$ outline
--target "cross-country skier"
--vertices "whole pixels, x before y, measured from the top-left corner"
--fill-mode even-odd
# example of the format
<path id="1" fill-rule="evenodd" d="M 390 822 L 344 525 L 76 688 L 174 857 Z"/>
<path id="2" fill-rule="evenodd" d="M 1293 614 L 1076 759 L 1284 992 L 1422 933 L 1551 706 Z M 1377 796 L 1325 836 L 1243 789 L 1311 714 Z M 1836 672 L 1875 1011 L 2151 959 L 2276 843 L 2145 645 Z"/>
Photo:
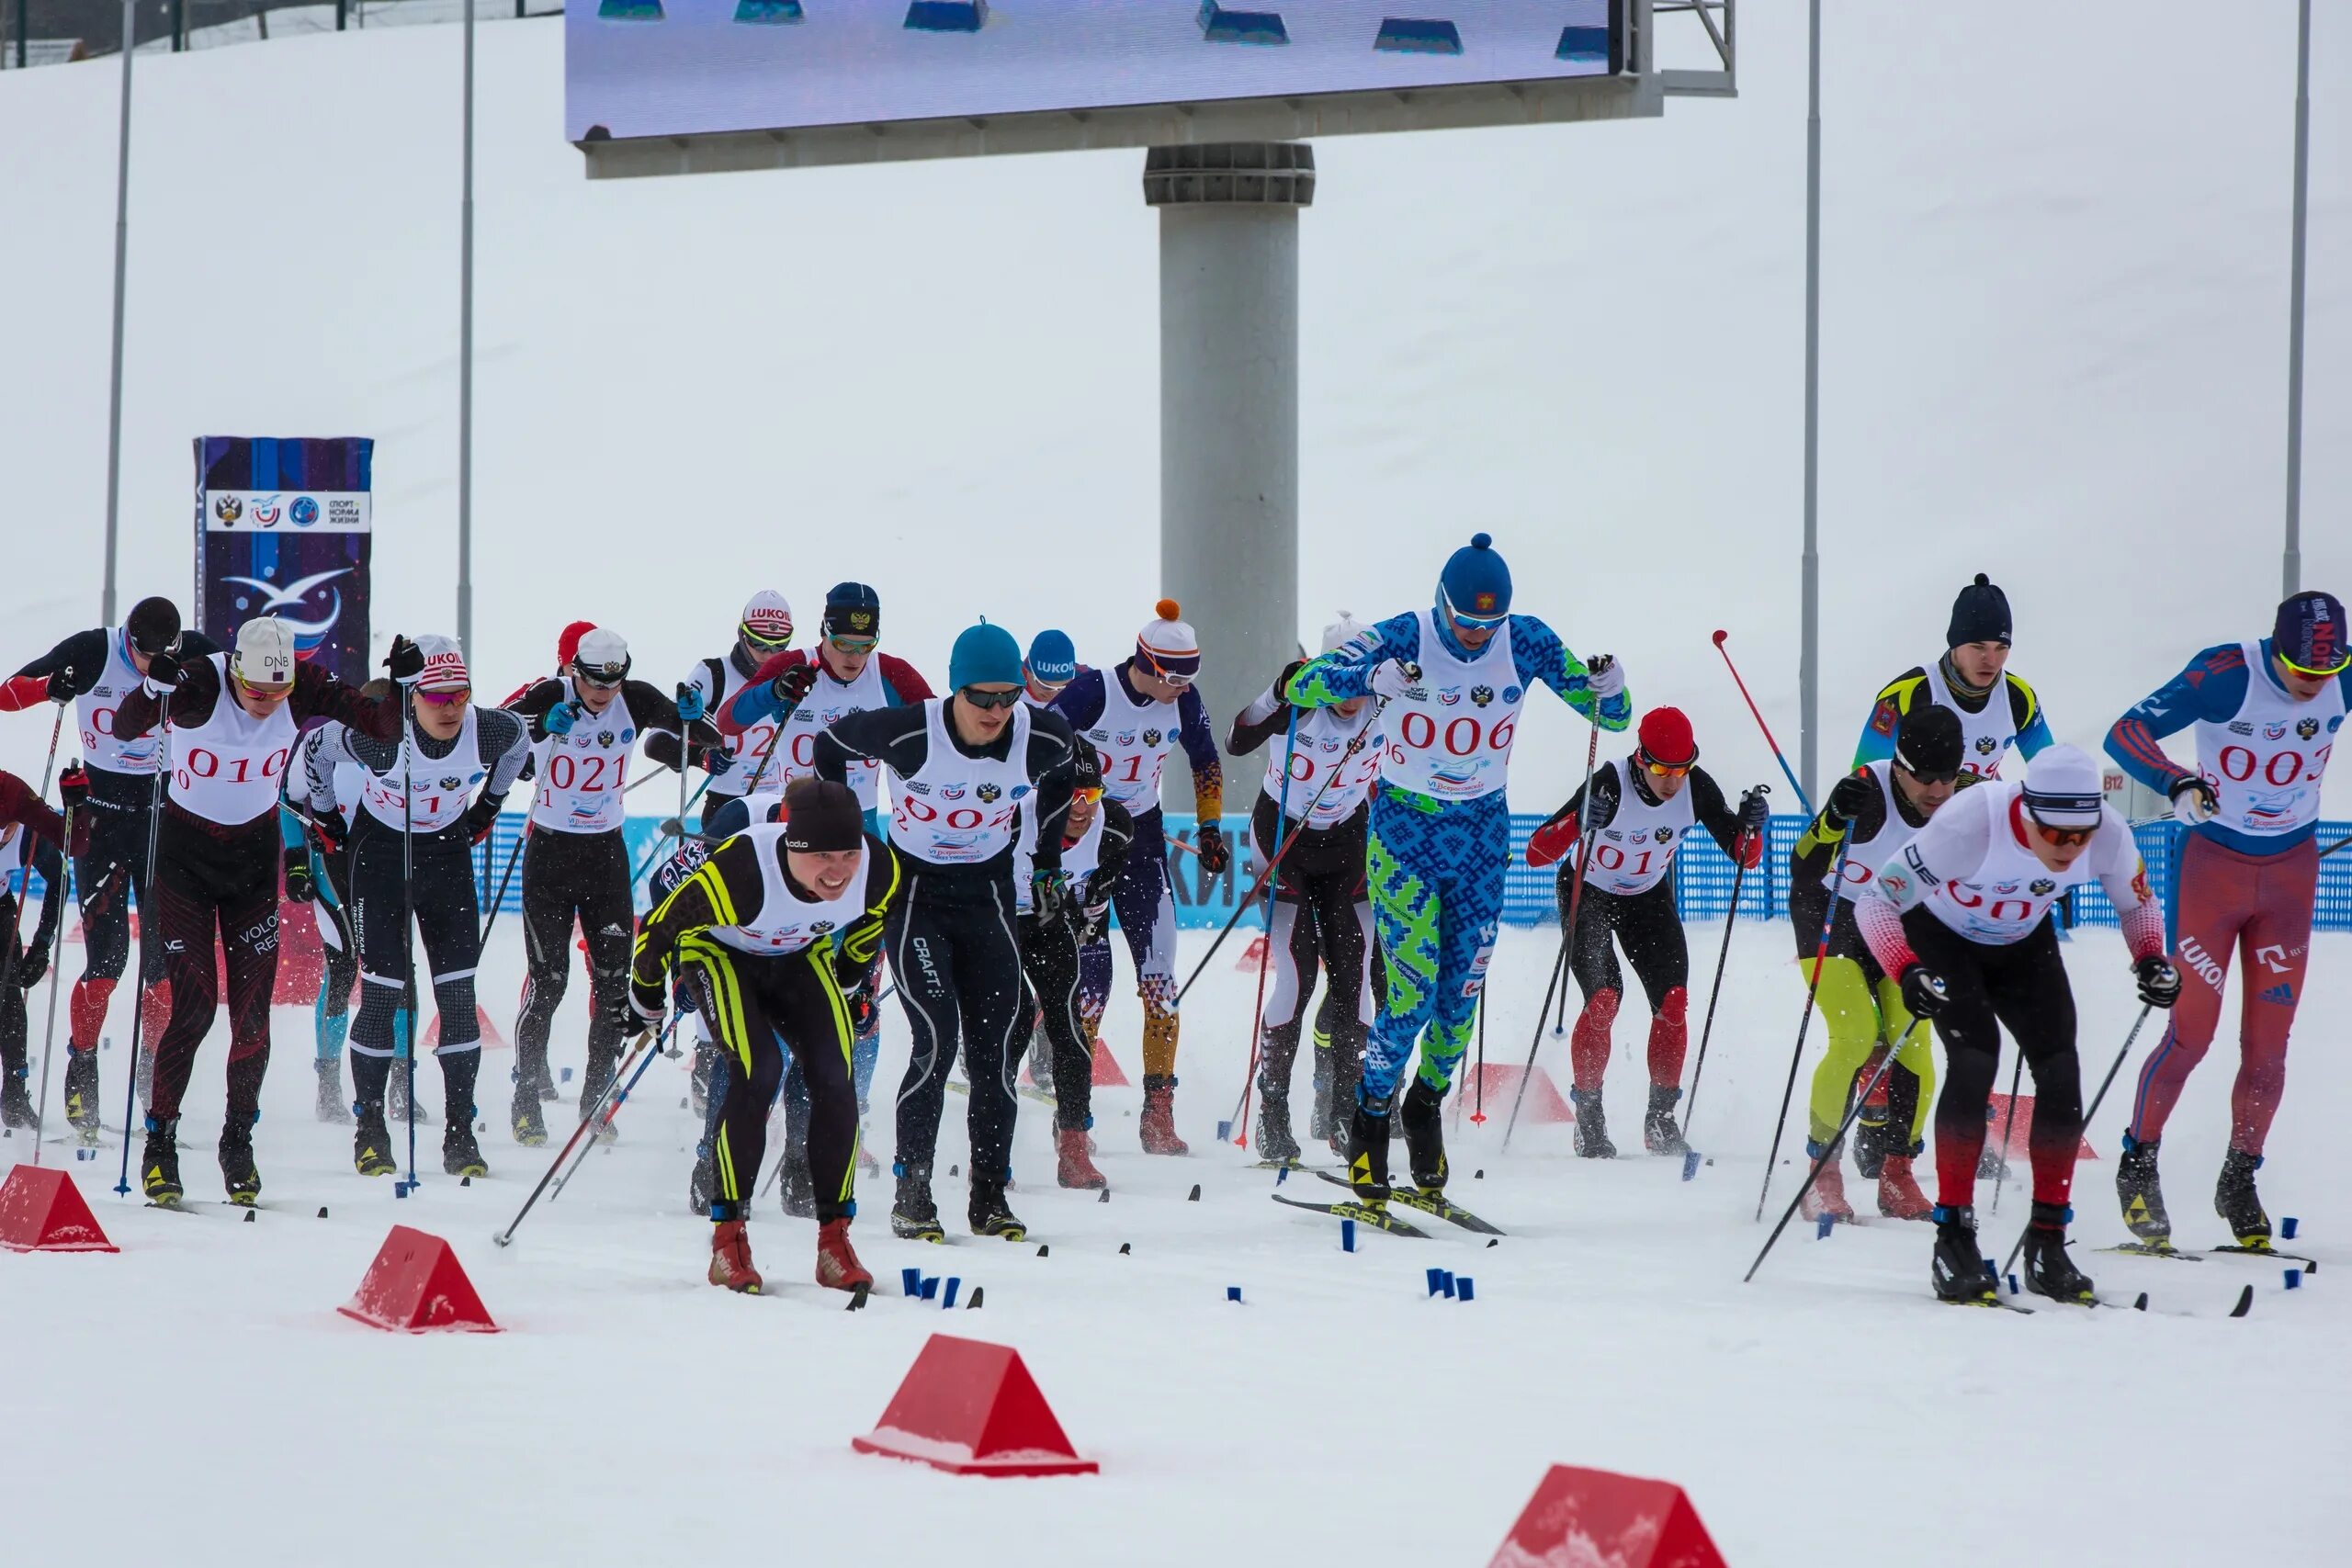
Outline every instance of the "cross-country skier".
<path id="1" fill-rule="evenodd" d="M 1816 955 L 1822 955 L 1816 1003 L 1828 1036 L 1826 1053 L 1810 1082 L 1808 1154 L 1816 1158 L 1838 1132 L 1858 1074 L 1868 1079 L 1885 1048 L 1896 1049 L 1896 1063 L 1882 1079 L 1883 1105 L 1865 1107 L 1857 1122 L 1857 1145 L 1872 1145 L 1863 1171 L 1876 1179 L 1878 1211 L 1890 1218 L 1924 1219 L 1932 1207 L 1917 1185 L 1912 1161 L 1921 1153 L 1934 1075 L 1929 1042 L 1915 1035 L 1897 982 L 1879 968 L 1855 926 L 1854 904 L 1891 855 L 1951 798 L 1956 787 L 1977 777 L 1964 772 L 1961 722 L 1949 708 L 1928 705 L 1911 715 L 1901 729 L 1894 758 L 1869 764 L 1840 778 L 1791 853 L 1789 908 L 1799 964 L 1809 982 Z M 1844 1192 L 1840 1164 L 1832 1159 L 1804 1198 L 1806 1218 L 1849 1222 L 1855 1216 Z M 1845 858 L 1826 956 L 1820 944 L 1841 845 Z"/>
<path id="2" fill-rule="evenodd" d="M 1897 978 L 1905 1006 L 1915 1018 L 1931 1020 L 1946 1050 L 1947 1074 L 1935 1117 L 1939 1205 L 1930 1278 L 1939 1300 L 1979 1304 L 1995 1297 L 1996 1286 L 1982 1267 L 1972 1203 L 2004 1025 L 2032 1072 L 2037 1095 L 2030 1135 L 2033 1201 L 2024 1242 L 2028 1288 L 2060 1302 L 2093 1303 L 2093 1284 L 2065 1256 L 2068 1207 L 2084 1115 L 2074 999 L 2049 908 L 2067 889 L 2098 879 L 2117 909 L 2143 1001 L 2168 1010 L 2178 998 L 2181 979 L 2163 952 L 2163 922 L 2128 824 L 2103 802 L 2098 766 L 2078 748 L 2048 747 L 2030 761 L 2022 782 L 1989 779 L 1953 796 L 1883 866 L 1856 904 L 1858 928 L 1883 972 Z"/>
<path id="3" fill-rule="evenodd" d="M 715 1146 L 711 1283 L 756 1293 L 763 1284 L 751 1256 L 744 1218 L 764 1153 L 766 1122 L 789 1050 L 809 1079 L 813 1111 L 808 1143 L 818 1191 L 817 1281 L 849 1291 L 873 1282 L 851 1247 L 857 1120 L 850 1071 L 856 1015 L 872 1010 L 873 955 L 901 892 L 901 871 L 892 848 L 863 831 L 862 809 L 853 791 L 839 783 L 803 778 L 786 788 L 783 822 L 753 826 L 729 839 L 654 911 L 636 943 L 628 1002 L 637 1019 L 650 1026 L 665 1010 L 670 966 L 682 968 L 717 1021 L 729 1065 Z"/>
<path id="4" fill-rule="evenodd" d="M 2232 953 L 2243 953 L 2240 1064 L 2233 1089 L 2231 1134 L 2214 1202 L 2239 1246 L 2267 1249 L 2272 1232 L 2254 1180 L 2283 1089 L 2289 1037 L 2304 988 L 2319 867 L 2315 832 L 2324 771 L 2352 701 L 2352 647 L 2343 603 L 2333 594 L 2306 591 L 2279 605 L 2269 638 L 2215 646 L 2196 655 L 2177 676 L 2119 718 L 2105 742 L 2108 753 L 2142 783 L 2170 796 L 2176 818 L 2190 829 L 2176 863 L 2172 951 L 2177 966 L 2193 977 L 2163 1043 L 2143 1069 L 2116 1181 L 2127 1224 L 2147 1245 L 2168 1247 L 2171 1229 L 2158 1178 L 2159 1142 L 2178 1095 L 2216 1034 Z M 2197 733 L 2198 770 L 2192 773 L 2169 760 L 2158 741 L 2193 725 Z"/>
<path id="5" fill-rule="evenodd" d="M 1080 672 L 1072 641 L 1064 631 L 1049 629 L 1035 634 L 1023 662 L 1024 699 L 1033 707 L 1043 707 L 1051 702 Z"/>
<path id="6" fill-rule="evenodd" d="M 340 763 L 323 757 L 321 749 L 344 732 L 339 727 L 319 726 L 304 733 L 287 775 L 297 804 L 280 808 L 280 829 L 286 899 L 313 906 L 322 935 L 322 987 L 313 1003 L 316 1083 L 315 1118 L 329 1124 L 352 1125 L 351 1098 L 344 1089 L 343 1065 L 351 997 L 358 977 L 358 953 L 349 925 L 350 894 L 347 854 L 321 852 L 333 833 L 358 808 L 357 764 L 345 756 Z M 330 816 L 315 813 L 311 781 L 323 774 L 328 779 L 334 810 Z M 380 695 L 373 681 L 362 688 L 364 695 Z"/>
<path id="7" fill-rule="evenodd" d="M 332 725 L 322 746 L 306 753 L 306 792 L 311 813 L 342 824 L 350 923 L 359 951 L 361 1002 L 348 1032 L 356 1113 L 353 1163 L 362 1176 L 390 1175 L 398 1168 L 385 1109 L 396 1044 L 406 1043 L 413 1061 L 418 1032 L 415 1016 L 406 1016 L 405 1041 L 396 1041 L 396 1018 L 407 1012 L 412 994 L 410 919 L 424 951 L 441 1030 L 435 1054 L 444 1081 L 444 1170 L 456 1177 L 488 1174 L 472 1126 L 481 1050 L 475 988 L 481 926 L 471 851 L 492 826 L 530 749 L 525 722 L 510 710 L 473 706 L 470 674 L 454 640 L 429 635 L 417 639 L 424 667 L 408 694 L 411 723 L 405 738 L 387 741 Z M 347 761 L 358 767 L 357 808 L 345 824 L 338 816 L 337 765 Z"/>
<path id="8" fill-rule="evenodd" d="M 238 628 L 234 653 L 185 660 L 168 652 L 153 655 L 141 687 L 123 698 L 115 716 L 117 736 L 129 739 L 167 728 L 168 802 L 159 831 L 153 884 L 153 919 L 141 939 L 162 944 L 169 1012 L 158 1043 L 140 1179 L 150 1201 L 172 1206 L 184 1197 L 176 1150 L 176 1125 L 198 1048 L 211 1026 L 219 1000 L 219 962 L 226 970 L 232 1040 L 220 1163 L 230 1201 L 250 1206 L 261 1191 L 252 1139 L 269 1050 L 269 1009 L 277 972 L 281 845 L 277 817 L 281 788 L 303 722 L 330 718 L 384 739 L 399 734 L 399 698 L 371 699 L 298 656 L 292 628 L 276 617 L 255 617 Z M 416 644 L 396 636 L 387 663 L 395 682 L 413 681 L 424 663 Z"/>
<path id="9" fill-rule="evenodd" d="M 1956 597 L 1948 626 L 1947 649 L 1932 666 L 1913 667 L 1882 689 L 1860 738 L 1852 765 L 1858 767 L 1892 758 L 1902 724 L 1909 714 L 1929 705 L 1951 709 L 1962 721 L 1966 771 L 1980 776 L 1996 776 L 2010 748 L 2030 760 L 2052 742 L 2051 734 L 2035 690 L 2007 669 L 2012 633 L 2011 612 L 2005 593 L 1981 571 Z"/>
<path id="10" fill-rule="evenodd" d="M 698 660 L 685 682 L 701 694 L 705 712 L 715 716 L 753 679 L 765 662 L 789 649 L 795 631 L 791 607 L 780 592 L 762 589 L 744 604 L 733 641 L 725 654 Z M 786 779 L 771 752 L 778 729 L 773 720 L 761 720 L 739 732 L 727 734 L 704 793 L 702 814 L 706 819 L 727 801 L 743 796 L 757 773 L 762 794 L 780 795 Z M 646 755 L 651 761 L 675 768 L 679 761 L 675 737 L 657 732 L 647 739 Z"/>
<path id="11" fill-rule="evenodd" d="M 1378 1006 L 1372 908 L 1365 871 L 1372 788 L 1385 745 L 1377 712 L 1368 695 L 1320 708 L 1296 708 L 1282 694 L 1306 662 L 1294 660 L 1233 722 L 1225 749 L 1238 757 L 1266 749 L 1266 769 L 1251 815 L 1251 834 L 1262 864 L 1280 852 L 1267 947 L 1271 978 L 1261 1030 L 1257 1147 L 1262 1160 L 1294 1165 L 1301 1156 L 1288 1109 L 1294 1064 L 1319 963 L 1329 975 L 1313 1057 L 1314 1106 L 1309 1135 L 1332 1139 L 1339 1122 L 1332 1105 L 1352 1105 L 1365 1040 Z M 1320 652 L 1328 655 L 1370 632 L 1345 611 L 1322 633 Z"/>
<path id="12" fill-rule="evenodd" d="M 890 910 L 886 942 L 899 996 L 913 1033 L 910 1061 L 898 1100 L 893 1233 L 905 1239 L 944 1239 L 930 1180 L 948 1075 L 961 1041 L 969 1084 L 970 1180 L 967 1215 L 973 1234 L 1019 1240 L 1026 1231 L 1006 1203 L 1023 987 L 1012 884 L 1017 817 L 1033 808 L 1050 825 L 1069 808 L 1074 741 L 1068 725 L 1050 710 L 1034 713 L 1022 702 L 1021 651 L 1009 632 L 983 622 L 960 633 L 950 654 L 950 698 L 847 714 L 818 735 L 813 754 L 818 776 L 841 784 L 869 764 L 890 770 L 895 803 L 890 837 L 907 876 L 906 895 Z M 1035 852 L 1035 907 L 1040 917 L 1056 917 L 1069 894 L 1062 876 L 1058 834 L 1042 833 Z"/>
<path id="13" fill-rule="evenodd" d="M 1602 1082 L 1623 984 L 1611 938 L 1640 978 L 1652 1010 L 1647 1040 L 1648 1094 L 1643 1143 L 1650 1154 L 1680 1156 L 1687 1148 L 1674 1116 L 1687 1044 L 1689 954 L 1672 876 L 1675 860 L 1693 827 L 1702 825 L 1735 863 L 1751 869 L 1760 863 L 1770 810 L 1762 789 L 1748 790 L 1735 811 L 1712 776 L 1697 765 L 1698 750 L 1690 722 L 1679 709 L 1660 706 L 1643 716 L 1634 756 L 1595 771 L 1589 803 L 1582 787 L 1533 834 L 1526 858 L 1532 868 L 1561 861 L 1557 894 L 1564 926 L 1572 902 L 1577 912 L 1568 964 L 1584 1000 L 1572 1038 L 1576 1153 L 1586 1158 L 1615 1157 L 1602 1109 Z M 1595 835 L 1589 855 L 1575 856 L 1580 824 Z M 1585 863 L 1584 892 L 1574 897 L 1577 860 Z"/>
<path id="14" fill-rule="evenodd" d="M 1369 1043 L 1350 1133 L 1351 1180 L 1360 1200 L 1376 1212 L 1387 1200 L 1389 1122 L 1402 1078 L 1419 1044 L 1420 1066 L 1401 1108 L 1414 1184 L 1428 1192 L 1442 1189 L 1447 1174 L 1439 1107 L 1464 1050 L 1496 941 L 1510 851 L 1510 817 L 1503 788 L 1528 688 L 1540 682 L 1604 729 L 1623 730 L 1632 717 L 1622 668 L 1606 657 L 1587 667 L 1536 617 L 1512 614 L 1510 571 L 1482 532 L 1446 561 L 1431 607 L 1382 620 L 1370 634 L 1311 661 L 1286 684 L 1284 697 L 1304 708 L 1331 705 L 1370 694 L 1384 698 L 1386 747 L 1372 807 L 1369 872 L 1385 971 L 1385 995 Z"/>
<path id="15" fill-rule="evenodd" d="M 1197 826 L 1195 839 L 1201 870 L 1213 878 L 1231 863 L 1221 825 L 1222 768 L 1209 716 L 1193 684 L 1202 665 L 1197 638 L 1174 600 L 1162 599 L 1138 636 L 1135 653 L 1112 670 L 1080 672 L 1052 701 L 1049 707 L 1102 754 L 1106 791 L 1133 817 L 1136 839 L 1114 896 L 1118 926 L 1130 952 L 1144 1008 L 1144 1108 L 1140 1122 L 1140 1143 L 1148 1155 L 1183 1155 L 1188 1148 L 1175 1132 L 1172 1105 L 1179 1032 L 1175 973 L 1176 919 L 1166 859 L 1168 849 L 1161 807 L 1161 780 L 1170 753 L 1181 743 L 1192 771 Z"/>
<path id="16" fill-rule="evenodd" d="M 100 1039 L 112 994 L 124 972 L 130 948 L 130 915 L 133 899 L 143 911 L 148 902 L 148 849 L 161 736 L 125 736 L 116 722 L 119 706 L 138 686 L 153 654 L 169 651 L 188 661 L 221 651 L 202 633 L 182 630 L 180 613 L 169 599 L 151 596 L 135 605 L 121 627 L 98 627 L 74 634 L 21 669 L 0 690 L 0 711 L 14 711 L 46 700 L 74 703 L 83 761 L 91 780 L 92 833 L 88 853 L 77 859 L 73 879 L 82 921 L 85 965 L 70 996 L 64 1094 L 69 1122 L 84 1137 L 95 1137 L 104 1117 L 98 1066 Z M 141 989 L 147 1012 L 141 1055 L 149 1058 L 162 1029 L 161 944 L 142 945 Z"/>
<path id="17" fill-rule="evenodd" d="M 698 697 L 688 689 L 684 708 L 646 682 L 628 679 L 632 661 L 625 639 L 606 627 L 585 633 L 564 675 L 538 682 L 509 707 L 529 721 L 537 779 L 520 876 L 528 971 L 516 1032 L 515 1091 L 510 1111 L 514 1136 L 527 1147 L 547 1142 L 537 1077 L 545 1071 L 551 1023 L 568 985 L 571 935 L 575 919 L 587 944 L 592 992 L 586 1066 L 579 1101 L 583 1120 L 601 1100 L 618 1064 L 634 918 L 629 859 L 623 836 L 628 761 L 641 731 L 684 732 L 695 755 L 720 745 L 719 734 L 702 718 Z"/>
<path id="18" fill-rule="evenodd" d="M 62 919 L 65 891 L 64 818 L 46 806 L 20 778 L 0 770 L 0 1127 L 14 1130 L 35 1128 L 40 1119 L 28 1091 L 28 993 L 48 970 Z M 61 798 L 74 815 L 74 838 L 86 841 L 90 829 L 87 804 L 91 792 L 85 773 L 76 765 L 60 775 Z M 29 939 L 22 939 L 19 895 L 8 889 L 7 876 L 38 873 L 46 884 L 41 910 Z"/>

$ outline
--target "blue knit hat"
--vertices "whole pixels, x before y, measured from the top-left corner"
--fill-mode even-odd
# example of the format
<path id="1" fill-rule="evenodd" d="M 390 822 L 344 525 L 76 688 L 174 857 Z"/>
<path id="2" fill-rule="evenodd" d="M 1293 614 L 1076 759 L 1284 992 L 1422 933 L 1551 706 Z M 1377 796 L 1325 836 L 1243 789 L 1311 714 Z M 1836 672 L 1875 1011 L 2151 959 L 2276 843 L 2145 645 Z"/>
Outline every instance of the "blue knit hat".
<path id="1" fill-rule="evenodd" d="M 1074 645 L 1068 634 L 1057 628 L 1039 632 L 1030 645 L 1026 661 L 1029 674 L 1043 684 L 1062 684 L 1073 680 L 1077 671 Z"/>
<path id="2" fill-rule="evenodd" d="M 1003 628 L 982 621 L 961 633 L 952 648 L 949 672 L 949 686 L 956 691 L 978 684 L 1021 684 L 1023 680 L 1021 653 L 1015 639 Z"/>
<path id="3" fill-rule="evenodd" d="M 1508 566 L 1493 549 L 1491 536 L 1484 532 L 1474 535 L 1469 545 L 1452 553 L 1441 576 L 1439 606 L 1462 621 L 1476 625 L 1498 624 L 1509 615 L 1513 589 Z"/>

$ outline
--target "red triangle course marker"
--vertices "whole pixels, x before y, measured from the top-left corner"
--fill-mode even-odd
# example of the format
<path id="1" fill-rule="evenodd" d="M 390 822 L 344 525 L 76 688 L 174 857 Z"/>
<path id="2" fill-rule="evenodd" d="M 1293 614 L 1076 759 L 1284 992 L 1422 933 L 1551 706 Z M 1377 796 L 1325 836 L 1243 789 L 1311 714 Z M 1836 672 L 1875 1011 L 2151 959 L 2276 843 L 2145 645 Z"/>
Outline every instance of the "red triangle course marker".
<path id="1" fill-rule="evenodd" d="M 488 1314 L 449 1245 L 442 1238 L 397 1224 L 390 1231 L 351 1302 L 336 1310 L 368 1325 L 393 1332 L 502 1332 Z"/>
<path id="2" fill-rule="evenodd" d="M 119 1250 L 106 1235 L 68 1173 L 62 1169 L 17 1164 L 0 1186 L 0 1246 L 15 1251 L 116 1252 Z"/>
<path id="3" fill-rule="evenodd" d="M 856 1451 L 924 1463 L 953 1474 L 1017 1477 L 1097 1473 L 1097 1462 L 1079 1458 L 1016 1349 L 935 1333 L 922 1350 L 873 1432 L 851 1441 Z"/>
<path id="4" fill-rule="evenodd" d="M 1670 1483 L 1577 1467 L 1551 1466 L 1489 1564 L 1489 1568 L 1549 1568 L 1555 1564 L 1608 1564 L 1611 1568 L 1725 1568 L 1724 1561 L 1681 1487 Z"/>

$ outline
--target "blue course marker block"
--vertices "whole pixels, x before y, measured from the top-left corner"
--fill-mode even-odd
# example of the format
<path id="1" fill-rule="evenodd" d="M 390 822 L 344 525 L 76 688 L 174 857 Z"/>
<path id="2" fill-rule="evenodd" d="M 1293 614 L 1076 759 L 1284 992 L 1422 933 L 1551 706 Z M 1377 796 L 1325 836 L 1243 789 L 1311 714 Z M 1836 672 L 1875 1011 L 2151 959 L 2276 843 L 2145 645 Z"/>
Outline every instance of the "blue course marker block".
<path id="1" fill-rule="evenodd" d="M 1686 1148 L 1683 1160 L 1681 1179 L 1687 1182 L 1694 1179 L 1701 1164 L 1701 1156 L 1696 1149 Z"/>
<path id="2" fill-rule="evenodd" d="M 800 0 L 739 0 L 733 18 L 737 24 L 762 25 L 789 25 L 803 22 L 806 17 Z"/>
<path id="3" fill-rule="evenodd" d="M 1464 51 L 1458 27 L 1451 20 L 1400 17 L 1384 17 L 1374 46 L 1378 51 L 1385 51 L 1458 55 Z"/>
<path id="4" fill-rule="evenodd" d="M 572 1078 L 574 1070 L 567 1066 L 560 1070 L 560 1081 L 563 1083 L 570 1083 Z"/>
<path id="5" fill-rule="evenodd" d="M 933 1300 L 937 1296 L 941 1283 L 940 1278 L 926 1276 L 921 1280 L 920 1299 L 926 1301 Z"/>
<path id="6" fill-rule="evenodd" d="M 1226 1287 L 1226 1299 L 1229 1302 L 1238 1303 L 1243 1302 L 1242 1288 L 1237 1285 Z"/>
<path id="7" fill-rule="evenodd" d="M 1341 1235 L 1342 1250 L 1351 1253 L 1356 1251 L 1356 1222 L 1352 1219 L 1341 1219 Z"/>
<path id="8" fill-rule="evenodd" d="M 2280 1224 L 2280 1235 L 2282 1239 L 2290 1241 L 2296 1239 L 2298 1228 L 2298 1219 L 2294 1216 L 2283 1216 Z"/>
<path id="9" fill-rule="evenodd" d="M 1430 1267 L 1425 1270 L 1428 1295 L 1433 1297 L 1441 1293 L 1445 1271 L 1442 1268 Z"/>
<path id="10" fill-rule="evenodd" d="M 1219 1120 L 1216 1124 L 1217 1140 L 1221 1143 L 1230 1142 L 1233 1133 L 1233 1122 L 1229 1120 Z"/>
<path id="11" fill-rule="evenodd" d="M 1609 56 L 1609 40 L 1606 27 L 1564 27 L 1555 57 L 1570 62 L 1606 65 Z"/>
<path id="12" fill-rule="evenodd" d="M 598 14 L 600 19 L 624 21 L 662 21 L 665 19 L 662 0 L 600 0 Z"/>
<path id="13" fill-rule="evenodd" d="M 955 1307 L 960 1288 L 960 1277 L 948 1277 L 945 1281 L 944 1292 L 942 1294 L 942 1310 L 951 1310 Z"/>
<path id="14" fill-rule="evenodd" d="M 2021 1293 L 2019 1283 L 2016 1275 L 2012 1273 L 2007 1276 L 2009 1293 L 2014 1296 Z"/>
<path id="15" fill-rule="evenodd" d="M 1228 8 L 1211 0 L 1204 0 L 1197 17 L 1206 41 L 1267 45 L 1285 45 L 1289 42 L 1286 28 L 1278 12 Z"/>
<path id="16" fill-rule="evenodd" d="M 910 1299 L 920 1298 L 922 1292 L 922 1276 L 920 1269 L 910 1267 L 901 1269 L 903 1293 Z"/>
<path id="17" fill-rule="evenodd" d="M 2284 1270 L 2284 1289 L 2291 1291 L 2301 1288 L 2302 1280 L 2302 1270 L 2299 1268 L 2289 1268 Z"/>
<path id="18" fill-rule="evenodd" d="M 1835 1226 L 1834 1216 L 1825 1213 L 1816 1219 L 1816 1239 L 1826 1239 L 1831 1235 Z"/>
<path id="19" fill-rule="evenodd" d="M 986 24 L 987 0 L 911 0 L 903 25 L 906 29 L 943 32 L 977 32 Z"/>
<path id="20" fill-rule="evenodd" d="M 1475 1286 L 1473 1279 L 1465 1276 L 1456 1278 L 1454 1296 L 1459 1302 L 1467 1303 L 1473 1301 L 1475 1294 Z"/>

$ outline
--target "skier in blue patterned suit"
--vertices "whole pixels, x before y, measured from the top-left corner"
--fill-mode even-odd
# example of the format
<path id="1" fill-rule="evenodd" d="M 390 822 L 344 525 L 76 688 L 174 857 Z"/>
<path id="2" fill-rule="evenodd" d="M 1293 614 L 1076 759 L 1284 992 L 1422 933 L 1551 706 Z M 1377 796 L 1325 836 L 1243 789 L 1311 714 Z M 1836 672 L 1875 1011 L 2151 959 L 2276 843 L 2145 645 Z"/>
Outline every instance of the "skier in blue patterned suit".
<path id="1" fill-rule="evenodd" d="M 1604 656 L 1587 667 L 1542 620 L 1510 613 L 1511 581 L 1507 565 L 1483 532 L 1448 558 L 1432 608 L 1396 615 L 1297 671 L 1283 694 L 1299 707 L 1317 707 L 1371 694 L 1384 699 L 1386 744 L 1372 807 L 1368 870 L 1388 989 L 1367 1050 L 1349 1137 L 1351 1182 L 1361 1201 L 1376 1208 L 1388 1199 L 1388 1122 L 1404 1072 L 1420 1043 L 1419 1068 L 1401 1104 L 1413 1184 L 1428 1193 L 1442 1188 L 1446 1173 L 1439 1106 L 1464 1052 L 1496 938 L 1510 854 L 1506 774 L 1524 697 L 1539 682 L 1602 728 L 1623 731 L 1632 717 L 1622 671 Z"/>

